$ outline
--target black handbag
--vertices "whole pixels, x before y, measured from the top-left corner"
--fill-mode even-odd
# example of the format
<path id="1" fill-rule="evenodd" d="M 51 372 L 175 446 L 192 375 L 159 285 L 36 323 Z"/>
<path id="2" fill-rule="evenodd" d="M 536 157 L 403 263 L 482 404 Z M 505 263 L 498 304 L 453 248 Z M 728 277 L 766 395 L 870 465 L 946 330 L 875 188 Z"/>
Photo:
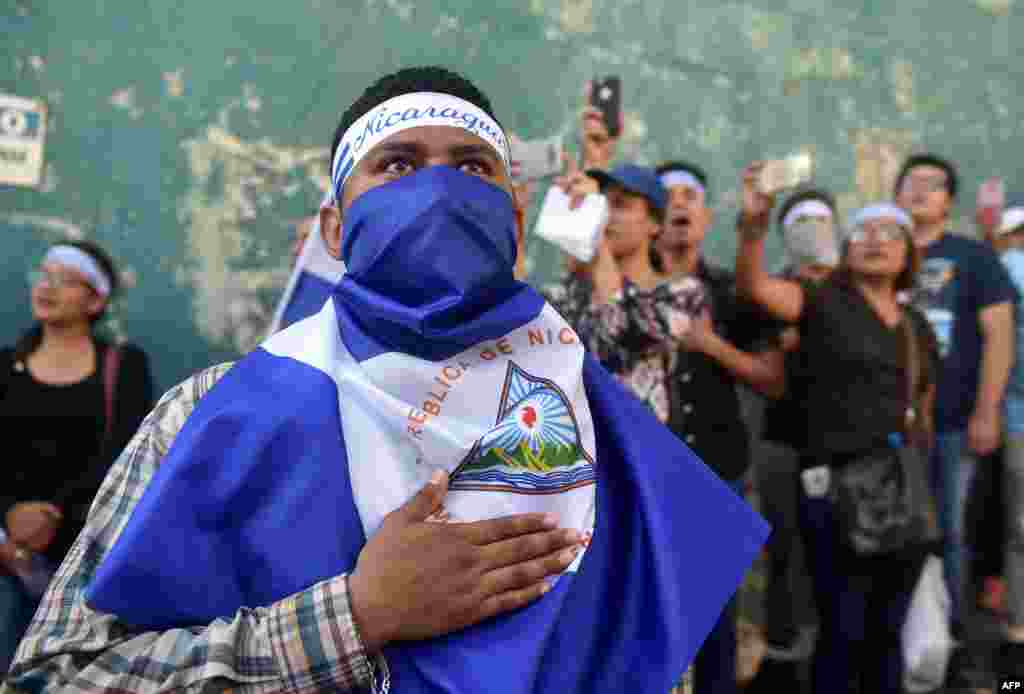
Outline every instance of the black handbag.
<path id="1" fill-rule="evenodd" d="M 905 312 L 902 322 L 907 361 L 907 411 L 901 446 L 880 448 L 856 457 L 833 471 L 830 497 L 844 542 L 858 555 L 869 556 L 890 554 L 912 545 L 938 540 L 939 535 L 935 506 L 927 478 L 928 449 L 920 444 L 917 434 L 917 395 L 920 358 L 911 316 Z"/>

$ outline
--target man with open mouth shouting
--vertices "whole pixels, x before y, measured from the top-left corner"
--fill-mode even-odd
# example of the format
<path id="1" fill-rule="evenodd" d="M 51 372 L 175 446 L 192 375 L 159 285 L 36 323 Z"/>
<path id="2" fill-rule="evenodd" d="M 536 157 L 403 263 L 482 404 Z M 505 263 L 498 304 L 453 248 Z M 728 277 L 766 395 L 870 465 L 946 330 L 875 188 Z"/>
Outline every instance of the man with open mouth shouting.
<path id="1" fill-rule="evenodd" d="M 693 655 L 765 539 L 768 526 L 587 355 L 572 329 L 536 292 L 512 277 L 523 212 L 510 190 L 508 146 L 486 98 L 461 76 L 438 68 L 415 68 L 380 79 L 346 112 L 334 140 L 331 173 L 334 201 L 320 212 L 327 249 L 347 267 L 320 312 L 277 333 L 235 365 L 202 373 L 166 396 L 106 479 L 90 518 L 19 650 L 8 685 L 12 690 L 306 692 L 358 690 L 505 694 L 668 691 Z"/>

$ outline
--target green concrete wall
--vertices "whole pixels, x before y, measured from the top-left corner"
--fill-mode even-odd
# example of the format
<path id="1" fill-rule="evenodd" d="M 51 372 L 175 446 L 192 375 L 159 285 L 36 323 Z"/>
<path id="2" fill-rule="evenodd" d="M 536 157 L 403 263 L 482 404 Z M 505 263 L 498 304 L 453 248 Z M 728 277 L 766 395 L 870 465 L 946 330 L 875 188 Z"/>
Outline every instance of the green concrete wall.
<path id="1" fill-rule="evenodd" d="M 24 274 L 50 241 L 69 233 L 94 238 L 112 250 L 136 284 L 114 310 L 108 329 L 143 346 L 151 354 L 161 389 L 213 362 L 233 357 L 256 341 L 285 277 L 291 223 L 315 206 L 325 185 L 326 148 L 340 113 L 372 79 L 405 65 L 436 63 L 459 69 L 489 93 L 505 126 L 528 139 L 571 130 L 583 80 L 598 74 L 622 74 L 628 118 L 621 156 L 648 163 L 678 155 L 704 163 L 711 174 L 718 221 L 707 245 L 710 256 L 731 263 L 738 169 L 750 159 L 808 149 L 814 152 L 819 179 L 835 189 L 845 206 L 885 189 L 900 158 L 912 148 L 935 148 L 959 162 L 966 182 L 959 213 L 969 217 L 978 181 L 993 173 L 1014 179 L 1022 98 L 1016 40 L 1024 31 L 1024 11 L 1011 0 L 761 0 L 746 2 L 643 0 L 424 0 L 246 2 L 9 0 L 0 11 L 0 91 L 46 101 L 50 116 L 44 182 L 36 189 L 0 187 L 0 230 L 5 240 L 0 287 L 8 299 L 0 308 L 0 342 L 10 343 L 30 322 Z M 551 277 L 556 255 L 540 241 L 530 246 L 530 264 L 537 278 Z"/>

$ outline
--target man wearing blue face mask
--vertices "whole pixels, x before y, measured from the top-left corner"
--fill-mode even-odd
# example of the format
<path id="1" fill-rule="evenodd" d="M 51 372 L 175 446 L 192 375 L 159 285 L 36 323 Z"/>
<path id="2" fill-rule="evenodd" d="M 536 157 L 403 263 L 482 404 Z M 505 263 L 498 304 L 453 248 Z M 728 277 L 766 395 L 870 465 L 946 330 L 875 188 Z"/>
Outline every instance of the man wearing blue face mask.
<path id="1" fill-rule="evenodd" d="M 510 191 L 508 146 L 486 98 L 462 77 L 438 68 L 415 68 L 388 76 L 371 87 L 346 113 L 334 139 L 331 172 L 333 202 L 320 212 L 322 235 L 331 254 L 345 262 L 346 272 L 318 313 L 279 331 L 237 364 L 204 372 L 166 396 L 106 480 L 73 557 L 63 566 L 15 659 L 10 691 L 185 690 L 252 692 L 378 691 L 531 694 L 669 690 L 763 543 L 767 527 L 587 356 L 572 329 L 531 289 L 513 278 L 522 213 Z M 690 577 L 676 548 L 684 545 L 704 560 Z"/>

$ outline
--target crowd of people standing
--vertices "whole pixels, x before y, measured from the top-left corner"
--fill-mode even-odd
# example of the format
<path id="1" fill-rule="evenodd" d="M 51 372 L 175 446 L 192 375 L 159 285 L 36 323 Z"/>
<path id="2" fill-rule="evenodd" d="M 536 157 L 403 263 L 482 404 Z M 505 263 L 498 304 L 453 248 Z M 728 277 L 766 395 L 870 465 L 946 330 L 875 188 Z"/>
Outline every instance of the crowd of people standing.
<path id="1" fill-rule="evenodd" d="M 1019 309 L 1024 283 L 1024 208 L 1012 204 L 974 240 L 950 227 L 960 185 L 955 165 L 935 154 L 912 155 L 902 166 L 890 199 L 874 201 L 841 221 L 834 197 L 821 180 L 778 199 L 759 190 L 760 162 L 738 174 L 741 194 L 735 263 L 718 266 L 702 250 L 714 220 L 712 183 L 701 165 L 679 160 L 652 167 L 614 162 L 615 142 L 597 111 L 587 110 L 581 120 L 583 158 L 554 183 L 575 200 L 594 194 L 606 196 L 610 216 L 595 257 L 587 263 L 566 254 L 564 278 L 542 289 L 546 298 L 571 325 L 590 352 L 720 477 L 742 495 L 751 471 L 762 488 L 762 510 L 775 530 L 768 545 L 767 656 L 752 687 L 823 693 L 846 681 L 852 692 L 902 692 L 905 681 L 900 631 L 927 555 L 941 555 L 953 603 L 949 627 L 960 645 L 949 666 L 949 686 L 970 686 L 972 656 L 965 644 L 968 616 L 977 609 L 982 578 L 974 568 L 978 554 L 1000 555 L 994 566 L 1007 587 L 1005 637 L 994 667 L 1024 679 L 1024 325 Z M 108 344 L 94 331 L 118 285 L 114 263 L 94 243 L 70 242 L 53 246 L 31 279 L 34 325 L 0 362 L 0 411 L 15 433 L 8 443 L 18 452 L 3 493 L 0 545 L 0 669 L 6 670 L 40 596 L 81 530 L 104 476 L 155 402 L 146 354 L 134 346 Z M 685 684 L 698 694 L 737 692 L 736 609 L 730 604 L 700 651 Z M 1003 542 L 995 549 L 972 546 L 965 518 L 975 479 L 984 466 L 997 467 Z M 923 478 L 935 523 L 897 537 L 889 530 L 911 527 L 887 476 L 894 472 Z M 768 272 L 764 242 L 774 223 L 782 237 L 787 261 L 782 272 Z M 856 502 L 866 493 L 887 521 L 858 526 Z M 816 617 L 813 633 L 802 623 L 799 585 L 811 589 Z M 745 397 L 757 401 L 764 415 L 756 423 L 744 406 Z M 812 660 L 809 682 L 801 682 L 798 663 Z"/>

